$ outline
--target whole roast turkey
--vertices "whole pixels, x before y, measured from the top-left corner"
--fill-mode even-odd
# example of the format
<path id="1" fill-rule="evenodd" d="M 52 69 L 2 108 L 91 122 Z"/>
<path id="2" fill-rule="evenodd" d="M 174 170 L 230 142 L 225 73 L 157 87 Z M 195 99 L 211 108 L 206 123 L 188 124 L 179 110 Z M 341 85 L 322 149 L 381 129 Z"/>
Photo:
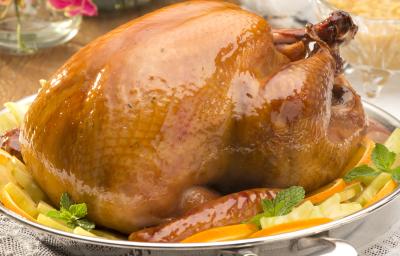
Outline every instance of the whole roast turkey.
<path id="1" fill-rule="evenodd" d="M 241 9 L 236 5 L 219 1 L 189 1 L 165 8 L 132 21 L 104 35 L 83 48 L 62 66 L 44 85 L 27 113 L 20 136 L 23 157 L 41 187 L 56 205 L 62 192 L 68 192 L 75 201 L 88 203 L 90 218 L 98 224 L 126 233 L 146 227 L 163 224 L 156 229 L 131 235 L 131 240 L 171 241 L 178 240 L 185 236 L 172 239 L 154 238 L 156 231 L 173 232 L 167 226 L 181 227 L 186 218 L 186 227 L 195 226 L 202 211 L 214 209 L 214 215 L 208 213 L 207 227 L 223 225 L 217 214 L 237 215 L 236 221 L 241 221 L 256 213 L 259 206 L 254 206 L 261 198 L 272 197 L 273 191 L 261 188 L 282 188 L 294 185 L 302 186 L 309 191 L 327 183 L 338 177 L 351 156 L 358 148 L 365 133 L 366 121 L 360 99 L 341 74 L 342 63 L 338 51 L 340 44 L 353 37 L 357 29 L 346 13 L 336 12 L 323 22 L 300 29 L 272 30 L 263 18 Z"/>

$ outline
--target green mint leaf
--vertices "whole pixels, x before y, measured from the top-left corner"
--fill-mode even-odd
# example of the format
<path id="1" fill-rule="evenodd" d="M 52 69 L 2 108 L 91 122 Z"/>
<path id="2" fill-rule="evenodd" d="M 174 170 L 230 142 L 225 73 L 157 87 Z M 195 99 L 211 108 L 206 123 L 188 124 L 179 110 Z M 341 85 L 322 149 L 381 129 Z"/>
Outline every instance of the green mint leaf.
<path id="1" fill-rule="evenodd" d="M 70 206 L 74 204 L 73 200 L 72 200 L 68 194 L 69 193 L 64 193 L 61 195 L 60 202 L 60 206 L 61 210 L 63 208 L 68 210 L 70 207 Z"/>
<path id="2" fill-rule="evenodd" d="M 80 203 L 82 204 L 75 204 L 70 206 L 69 208 L 69 212 L 78 219 L 84 218 L 87 214 L 87 207 L 85 203 Z"/>
<path id="3" fill-rule="evenodd" d="M 270 215 L 271 216 L 273 216 L 275 211 L 274 208 L 274 203 L 273 201 L 268 199 L 265 199 L 261 201 L 262 208 L 264 213 L 266 213 Z"/>
<path id="4" fill-rule="evenodd" d="M 305 196 L 305 189 L 299 186 L 293 186 L 291 187 L 283 190 L 279 192 L 274 200 L 274 216 L 280 216 L 285 215 L 291 212 L 292 209 L 302 201 L 304 200 Z"/>
<path id="5" fill-rule="evenodd" d="M 363 177 L 375 177 L 379 175 L 379 172 L 370 167 L 366 165 L 362 165 L 354 168 L 344 176 L 344 180 L 347 182 L 350 182 L 358 178 Z"/>
<path id="6" fill-rule="evenodd" d="M 375 166 L 380 170 L 385 171 L 389 170 L 393 163 L 394 163 L 396 156 L 397 155 L 393 152 L 389 151 L 387 147 L 381 144 L 377 143 L 372 153 L 372 160 Z"/>
<path id="7" fill-rule="evenodd" d="M 73 217 L 71 213 L 67 210 L 63 208 L 61 208 L 60 212 L 59 210 L 60 216 L 61 218 L 66 220 L 68 221 L 72 219 Z"/>
<path id="8" fill-rule="evenodd" d="M 79 220 L 71 220 L 67 222 L 67 225 L 68 227 L 73 229 L 77 227 L 78 225 L 77 221 Z"/>
<path id="9" fill-rule="evenodd" d="M 305 191 L 302 187 L 294 186 L 287 189 L 279 191 L 276 196 L 273 200 L 267 199 L 261 200 L 261 204 L 263 211 L 263 213 L 258 214 L 249 220 L 249 222 L 254 224 L 260 227 L 260 219 L 264 217 L 271 217 L 285 215 L 289 213 L 294 207 L 304 200 L 305 195 Z"/>
<path id="10" fill-rule="evenodd" d="M 258 226 L 260 226 L 260 219 L 263 217 L 270 217 L 274 216 L 274 204 L 272 200 L 268 199 L 263 199 L 262 201 L 261 199 L 261 204 L 263 211 L 263 213 L 258 214 L 253 217 L 248 221 Z"/>
<path id="11" fill-rule="evenodd" d="M 47 212 L 46 216 L 57 219 L 62 219 L 60 215 L 60 212 L 55 210 L 50 210 L 52 211 Z"/>
<path id="12" fill-rule="evenodd" d="M 66 223 L 69 228 L 73 229 L 77 227 L 77 225 L 76 220 L 69 220 L 71 221 L 67 221 Z"/>
<path id="13" fill-rule="evenodd" d="M 285 205 L 285 201 L 275 201 L 274 204 L 274 209 L 273 216 L 279 216 L 286 215 L 281 213 L 285 211 L 284 209 Z"/>
<path id="14" fill-rule="evenodd" d="M 86 219 L 80 219 L 76 221 L 77 226 L 78 226 L 88 231 L 89 231 L 95 228 L 95 224 Z"/>
<path id="15" fill-rule="evenodd" d="M 58 211 L 52 210 L 54 211 L 50 211 L 45 215 L 54 219 L 56 219 L 61 220 L 66 222 L 67 223 L 71 220 L 67 215 L 63 214 L 59 211 Z"/>
<path id="16" fill-rule="evenodd" d="M 400 166 L 392 170 L 392 177 L 399 185 L 400 181 Z"/>
<path id="17" fill-rule="evenodd" d="M 60 210 L 58 211 L 53 210 L 48 212 L 46 216 L 57 219 L 64 220 L 68 227 L 72 228 L 76 228 L 78 225 L 86 230 L 90 230 L 95 227 L 94 223 L 93 223 L 86 219 L 82 219 L 87 215 L 87 206 L 85 203 L 75 204 L 67 193 L 63 193 L 60 199 Z"/>

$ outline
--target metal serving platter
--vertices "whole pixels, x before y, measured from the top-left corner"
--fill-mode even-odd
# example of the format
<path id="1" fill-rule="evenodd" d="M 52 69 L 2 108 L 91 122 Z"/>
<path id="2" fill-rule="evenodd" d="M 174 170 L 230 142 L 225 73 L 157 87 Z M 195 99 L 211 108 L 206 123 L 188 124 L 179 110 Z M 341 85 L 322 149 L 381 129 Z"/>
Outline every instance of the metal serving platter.
<path id="1" fill-rule="evenodd" d="M 122 240 L 111 240 L 82 236 L 57 230 L 32 222 L 9 210 L 0 204 L 0 212 L 37 233 L 39 239 L 51 246 L 57 246 L 59 250 L 65 250 L 70 255 L 70 249 L 84 248 L 88 255 L 126 255 L 184 255 L 188 256 L 197 255 L 245 255 L 249 256 L 285 254 L 296 255 L 307 255 L 318 252 L 314 255 L 334 255 L 325 251 L 334 250 L 344 250 L 340 255 L 358 255 L 348 243 L 352 244 L 356 249 L 389 230 L 391 226 L 397 222 L 400 209 L 400 186 L 392 194 L 371 206 L 344 218 L 321 225 L 293 232 L 265 237 L 224 242 L 200 243 L 152 243 L 134 242 Z M 370 118 L 378 122 L 390 130 L 400 127 L 400 121 L 393 116 L 376 106 L 364 101 L 364 108 Z M 368 223 L 379 221 L 379 229 L 370 230 Z M 20 103 L 31 103 L 36 96 L 31 96 L 21 100 Z M 360 242 L 359 234 L 364 236 Z M 75 255 L 82 255 L 81 252 Z M 110 254 L 105 253 L 110 250 Z"/>

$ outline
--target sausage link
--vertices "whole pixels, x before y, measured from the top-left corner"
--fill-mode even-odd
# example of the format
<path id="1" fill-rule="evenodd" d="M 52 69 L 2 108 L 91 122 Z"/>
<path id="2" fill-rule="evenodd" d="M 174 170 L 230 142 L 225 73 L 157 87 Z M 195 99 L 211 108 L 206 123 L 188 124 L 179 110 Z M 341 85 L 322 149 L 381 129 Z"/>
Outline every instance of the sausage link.
<path id="1" fill-rule="evenodd" d="M 16 157 L 21 161 L 23 162 L 23 158 L 22 158 L 19 140 L 20 129 L 16 128 L 8 131 L 2 135 L 0 135 L 0 148 L 4 150 L 10 154 Z"/>
<path id="2" fill-rule="evenodd" d="M 129 240 L 133 241 L 150 242 L 178 242 L 194 234 L 211 228 L 235 224 L 248 220 L 261 211 L 261 200 L 274 198 L 278 190 L 274 189 L 261 188 L 259 189 L 253 189 L 227 195 L 199 206 L 191 210 L 182 217 L 158 226 L 141 230 L 133 233 L 129 236 Z"/>

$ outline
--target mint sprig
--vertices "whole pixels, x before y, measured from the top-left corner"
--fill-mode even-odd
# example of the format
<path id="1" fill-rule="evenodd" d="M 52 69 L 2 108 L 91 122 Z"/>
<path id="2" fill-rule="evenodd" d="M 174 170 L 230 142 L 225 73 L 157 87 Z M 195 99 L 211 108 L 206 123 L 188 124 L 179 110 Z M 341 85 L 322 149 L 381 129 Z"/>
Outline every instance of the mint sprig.
<path id="1" fill-rule="evenodd" d="M 366 165 L 362 165 L 352 169 L 351 171 L 344 176 L 344 180 L 347 182 L 350 182 L 361 177 L 374 177 L 378 176 L 380 172 Z"/>
<path id="2" fill-rule="evenodd" d="M 305 191 L 303 187 L 297 186 L 292 186 L 292 187 L 282 190 L 278 192 L 275 198 L 271 200 L 269 199 L 265 199 L 261 201 L 261 205 L 264 212 L 253 217 L 250 222 L 260 226 L 260 219 L 263 217 L 267 217 L 282 216 L 287 214 L 291 212 L 294 207 L 304 200 L 305 196 Z"/>
<path id="3" fill-rule="evenodd" d="M 400 183 L 400 166 L 392 170 L 392 178 L 398 183 Z"/>
<path id="4" fill-rule="evenodd" d="M 86 219 L 85 218 L 88 212 L 87 209 L 87 205 L 84 203 L 75 204 L 71 197 L 66 193 L 62 193 L 60 200 L 60 211 L 55 210 L 49 211 L 47 214 L 48 217 L 65 221 L 67 225 L 71 228 L 80 227 L 84 229 L 89 231 L 95 228 L 95 224 Z"/>
<path id="5" fill-rule="evenodd" d="M 69 193 L 63 193 L 60 198 L 60 208 L 69 209 L 71 205 L 75 204 L 74 203 L 73 201 L 68 194 Z"/>
<path id="6" fill-rule="evenodd" d="M 377 143 L 373 151 L 371 156 L 373 167 L 366 165 L 362 165 L 354 168 L 350 171 L 344 176 L 344 181 L 348 182 L 365 177 L 373 177 L 377 176 L 382 172 L 386 172 L 392 174 L 392 178 L 398 183 L 400 183 L 400 166 L 392 170 L 392 166 L 396 159 L 396 154 L 388 149 L 385 145 Z"/>
<path id="7" fill-rule="evenodd" d="M 394 162 L 396 158 L 396 154 L 393 152 L 389 151 L 389 149 L 385 146 L 381 144 L 377 143 L 372 153 L 371 157 L 374 164 L 378 169 L 384 172 L 390 172 L 390 169 Z"/>

